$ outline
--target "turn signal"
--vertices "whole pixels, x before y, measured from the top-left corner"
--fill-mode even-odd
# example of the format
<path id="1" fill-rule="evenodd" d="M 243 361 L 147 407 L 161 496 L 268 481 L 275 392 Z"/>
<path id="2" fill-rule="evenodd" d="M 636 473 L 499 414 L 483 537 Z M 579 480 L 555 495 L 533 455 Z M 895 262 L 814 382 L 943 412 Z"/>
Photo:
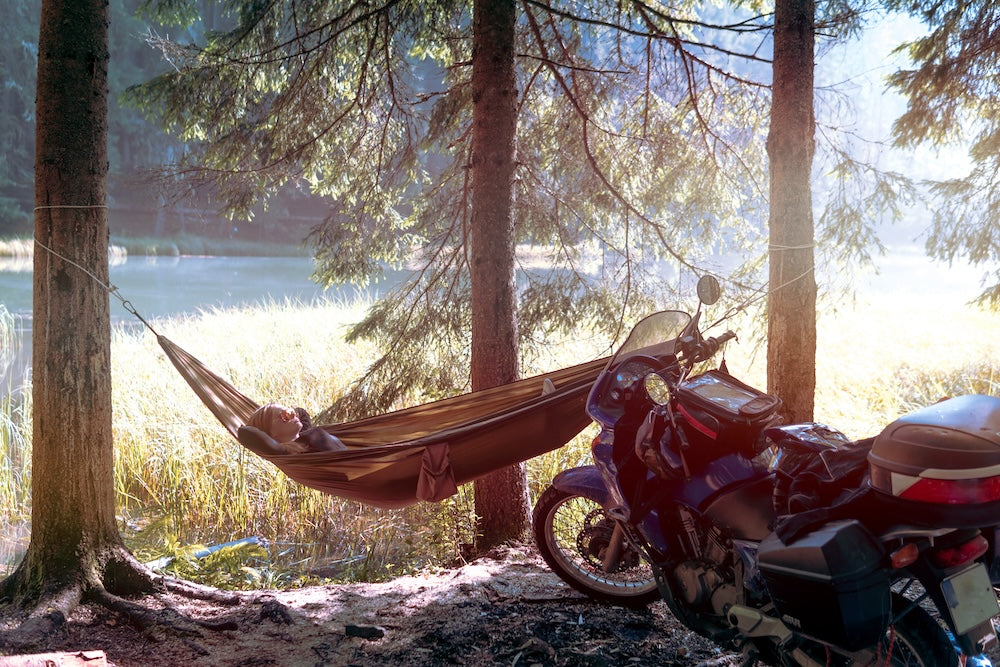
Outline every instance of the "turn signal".
<path id="1" fill-rule="evenodd" d="M 908 543 L 890 554 L 890 562 L 892 568 L 897 569 L 906 567 L 917 561 L 919 556 L 919 550 L 916 544 Z"/>
<path id="2" fill-rule="evenodd" d="M 988 541 L 981 534 L 959 545 L 932 550 L 929 555 L 932 563 L 939 568 L 952 568 L 972 561 L 985 554 L 989 547 Z"/>

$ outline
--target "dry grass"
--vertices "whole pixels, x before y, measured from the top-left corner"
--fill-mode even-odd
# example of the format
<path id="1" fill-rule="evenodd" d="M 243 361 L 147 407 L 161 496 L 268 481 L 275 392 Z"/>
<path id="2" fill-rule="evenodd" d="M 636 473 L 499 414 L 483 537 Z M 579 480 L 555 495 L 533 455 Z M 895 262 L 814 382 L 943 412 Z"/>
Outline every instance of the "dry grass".
<path id="1" fill-rule="evenodd" d="M 379 579 L 450 560 L 472 536 L 473 507 L 468 490 L 445 502 L 392 511 L 374 509 L 315 492 L 288 481 L 277 469 L 239 447 L 186 386 L 148 332 L 118 329 L 112 343 L 117 492 L 125 531 L 139 557 L 153 559 L 185 544 L 223 542 L 253 534 L 288 547 L 290 557 L 340 563 L 341 578 Z M 1000 315 L 966 306 L 930 309 L 882 302 L 845 308 L 820 318 L 816 418 L 856 438 L 871 435 L 898 415 L 949 394 L 998 392 Z M 365 303 L 307 305 L 281 303 L 259 308 L 208 312 L 197 317 L 154 322 L 159 332 L 179 344 L 256 401 L 280 400 L 303 406 L 313 414 L 330 405 L 378 354 L 370 345 L 343 343 L 344 328 L 362 316 Z M 27 512 L 30 469 L 25 430 L 12 425 L 31 417 L 10 404 L 0 404 L 0 454 L 8 459 L 0 472 L 0 525 L 8 536 L 20 530 Z M 764 389 L 764 352 L 749 317 L 725 323 L 742 335 L 726 353 L 730 372 Z M 531 489 L 534 495 L 559 471 L 588 461 L 590 430 L 567 446 L 527 462 Z M 577 337 L 550 348 L 529 373 L 558 368 L 606 354 L 601 342 Z"/>

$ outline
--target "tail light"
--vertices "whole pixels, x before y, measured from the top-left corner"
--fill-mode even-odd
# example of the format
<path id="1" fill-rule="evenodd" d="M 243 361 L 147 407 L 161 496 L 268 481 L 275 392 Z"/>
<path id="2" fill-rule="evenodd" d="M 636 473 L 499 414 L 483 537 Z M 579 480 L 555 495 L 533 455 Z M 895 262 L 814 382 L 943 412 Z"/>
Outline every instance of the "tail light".
<path id="1" fill-rule="evenodd" d="M 984 554 L 989 549 L 989 544 L 983 535 L 979 534 L 971 539 L 954 545 L 932 549 L 927 554 L 934 565 L 940 568 L 946 569 L 966 564 L 975 560 Z"/>
<path id="2" fill-rule="evenodd" d="M 977 479 L 950 479 L 920 478 L 900 494 L 900 498 L 917 501 L 941 504 L 977 504 L 1000 500 L 1000 476 Z"/>

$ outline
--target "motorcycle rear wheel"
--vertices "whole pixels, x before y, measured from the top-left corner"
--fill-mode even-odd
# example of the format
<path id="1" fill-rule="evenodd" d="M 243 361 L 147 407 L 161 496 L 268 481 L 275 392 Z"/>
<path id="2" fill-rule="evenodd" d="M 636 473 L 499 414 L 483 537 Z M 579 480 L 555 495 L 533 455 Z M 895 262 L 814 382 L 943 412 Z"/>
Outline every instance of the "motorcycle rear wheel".
<path id="1" fill-rule="evenodd" d="M 879 646 L 856 653 L 850 658 L 843 657 L 842 661 L 832 660 L 814 645 L 807 652 L 823 664 L 840 665 L 847 667 L 867 667 L 873 665 L 897 667 L 957 667 L 959 663 L 959 654 L 946 631 L 926 610 L 916 607 L 900 618 L 888 629 Z M 910 600 L 893 592 L 892 601 L 893 614 L 898 614 L 910 605 Z M 986 662 L 966 663 L 972 665 L 990 664 Z"/>
<path id="2" fill-rule="evenodd" d="M 614 533 L 615 521 L 607 516 L 600 504 L 583 496 L 548 487 L 539 498 L 533 511 L 533 531 L 535 542 L 544 560 L 559 577 L 574 589 L 594 599 L 626 607 L 643 608 L 660 597 L 651 565 L 645 559 L 628 541 L 624 540 L 621 555 L 612 571 L 605 571 L 602 563 Z"/>

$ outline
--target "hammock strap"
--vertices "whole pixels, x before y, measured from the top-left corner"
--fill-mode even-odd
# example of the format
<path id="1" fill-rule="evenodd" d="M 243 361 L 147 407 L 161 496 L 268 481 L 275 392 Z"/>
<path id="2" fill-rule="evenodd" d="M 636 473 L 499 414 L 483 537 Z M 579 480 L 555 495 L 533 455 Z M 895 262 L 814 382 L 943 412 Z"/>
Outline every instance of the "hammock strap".
<path id="1" fill-rule="evenodd" d="M 224 379 L 210 370 L 199 360 L 161 335 L 157 335 L 157 341 L 177 370 L 204 404 L 227 430 L 236 438 L 240 426 L 247 422 L 252 414 L 259 406 Z"/>
<path id="2" fill-rule="evenodd" d="M 120 301 L 124 309 L 139 320 L 150 332 L 159 337 L 156 331 L 137 311 L 130 301 L 121 296 L 117 287 L 112 284 L 105 283 L 92 272 L 77 262 L 57 252 L 39 240 L 35 236 L 34 243 L 52 255 L 79 269 L 110 294 Z M 36 207 L 35 211 L 42 209 L 69 208 L 108 208 L 103 206 L 46 206 Z"/>

